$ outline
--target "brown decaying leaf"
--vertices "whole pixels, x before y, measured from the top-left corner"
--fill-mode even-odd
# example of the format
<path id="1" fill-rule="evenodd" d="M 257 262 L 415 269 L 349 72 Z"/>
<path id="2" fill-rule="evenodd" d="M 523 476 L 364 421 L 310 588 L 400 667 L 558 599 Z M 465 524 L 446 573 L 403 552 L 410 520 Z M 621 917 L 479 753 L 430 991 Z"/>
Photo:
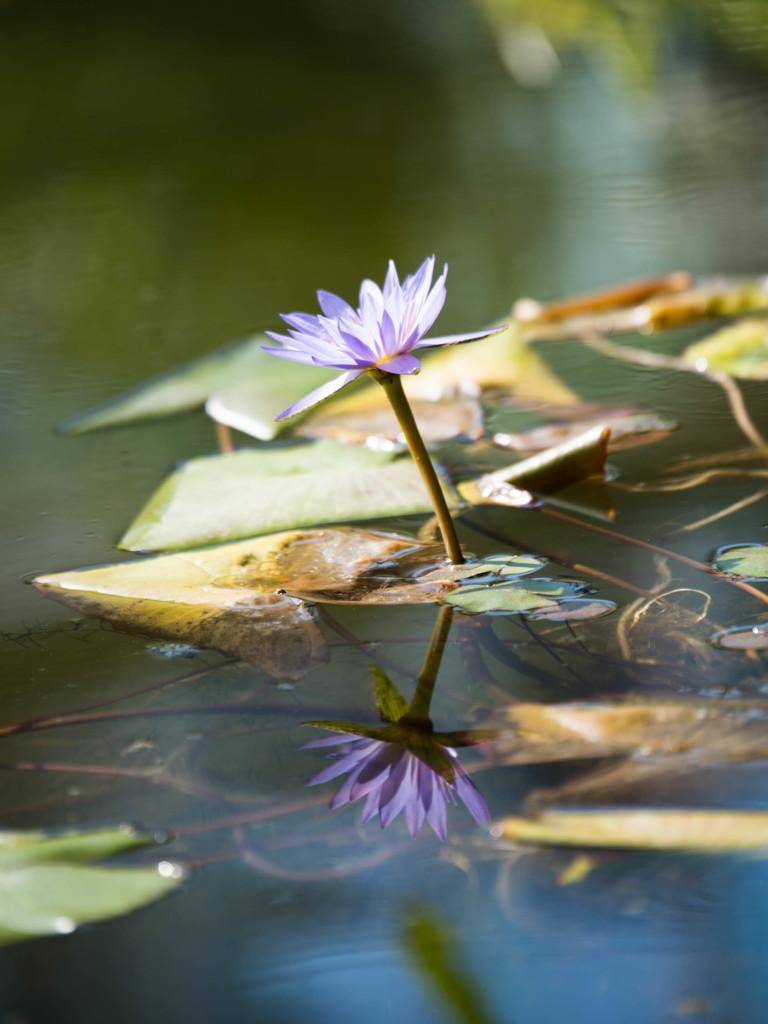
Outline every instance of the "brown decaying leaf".
<path id="1" fill-rule="evenodd" d="M 628 849 L 649 849 L 688 852 L 733 852 L 759 850 L 768 847 L 768 811 L 668 808 L 626 809 L 547 811 L 531 818 L 510 817 L 502 820 L 493 827 L 493 834 L 498 838 L 542 845 L 557 845 Z"/>
<path id="2" fill-rule="evenodd" d="M 496 433 L 491 440 L 496 447 L 522 452 L 535 452 L 542 451 L 576 437 L 590 427 L 609 426 L 608 452 L 657 441 L 665 437 L 675 428 L 675 424 L 667 418 L 651 412 L 644 413 L 632 408 L 608 409 L 601 413 L 594 413 L 576 421 L 572 418 L 518 433 Z M 558 420 L 556 413 L 552 419 Z"/>
<path id="3" fill-rule="evenodd" d="M 392 409 L 386 405 L 355 409 L 339 408 L 337 403 L 322 406 L 297 428 L 296 435 L 310 438 L 331 437 L 346 443 L 366 443 L 371 439 L 381 442 L 406 444 Z M 473 441 L 483 436 L 483 411 L 477 398 L 470 396 L 459 396 L 454 398 L 431 401 L 420 399 L 412 400 L 411 405 L 424 441 L 428 444 L 457 438 Z M 370 397 L 376 397 L 376 391 Z"/>
<path id="4" fill-rule="evenodd" d="M 765 278 L 743 279 L 716 278 L 699 280 L 689 287 L 691 280 L 684 272 L 676 272 L 666 277 L 671 287 L 653 287 L 654 283 L 664 282 L 664 278 L 621 285 L 616 288 L 547 305 L 524 299 L 514 308 L 524 341 L 565 339 L 591 332 L 602 334 L 664 330 L 708 317 L 731 316 L 766 310 L 768 306 L 768 289 Z"/>
<path id="5" fill-rule="evenodd" d="M 342 529 L 293 531 L 217 547 L 38 577 L 32 582 L 44 596 L 56 599 L 86 616 L 104 619 L 120 630 L 187 642 L 195 646 L 215 648 L 254 664 L 275 678 L 300 678 L 327 660 L 328 652 L 323 637 L 302 600 L 285 592 L 294 587 L 309 599 L 324 600 L 324 589 L 341 594 L 344 600 L 366 601 L 368 591 L 377 603 L 436 601 L 443 588 L 433 584 L 408 588 L 407 579 L 416 566 L 434 566 L 442 552 L 438 546 L 421 546 L 409 538 L 373 531 Z M 402 569 L 405 595 L 389 593 L 392 561 Z M 376 577 L 376 569 L 386 561 L 387 578 Z"/>
<path id="6" fill-rule="evenodd" d="M 469 502 L 511 505 L 530 504 L 532 494 L 547 495 L 561 490 L 578 481 L 603 476 L 610 428 L 600 425 L 579 433 L 565 442 L 505 468 L 469 481 L 462 481 L 458 486 L 459 493 Z"/>

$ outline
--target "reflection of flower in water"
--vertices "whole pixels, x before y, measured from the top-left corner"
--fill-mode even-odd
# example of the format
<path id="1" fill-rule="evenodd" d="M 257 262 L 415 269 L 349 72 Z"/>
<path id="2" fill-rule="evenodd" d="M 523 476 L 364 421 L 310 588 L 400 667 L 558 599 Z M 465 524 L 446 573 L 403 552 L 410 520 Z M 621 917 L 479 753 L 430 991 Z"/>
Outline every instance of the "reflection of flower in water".
<path id="1" fill-rule="evenodd" d="M 363 825 L 378 814 L 382 828 L 387 827 L 402 810 L 411 835 L 414 839 L 426 819 L 441 840 L 445 840 L 447 833 L 446 811 L 449 800 L 456 805 L 459 796 L 479 825 L 490 823 L 490 812 L 483 798 L 459 762 L 455 751 L 434 741 L 433 753 L 438 761 L 445 760 L 445 767 L 438 771 L 417 756 L 403 742 L 365 737 L 345 741 L 343 737 L 333 737 L 309 742 L 307 748 L 345 743 L 344 748 L 328 755 L 334 762 L 314 777 L 308 785 L 319 784 L 350 773 L 329 806 L 333 809 L 365 797 L 362 819 Z M 446 768 L 453 781 L 448 781 L 444 775 Z"/>

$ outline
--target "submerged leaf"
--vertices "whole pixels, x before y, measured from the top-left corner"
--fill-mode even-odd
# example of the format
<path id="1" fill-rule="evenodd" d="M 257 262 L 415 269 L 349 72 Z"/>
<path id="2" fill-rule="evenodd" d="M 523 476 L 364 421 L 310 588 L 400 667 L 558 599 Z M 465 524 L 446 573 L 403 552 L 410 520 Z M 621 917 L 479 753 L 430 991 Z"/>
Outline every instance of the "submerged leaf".
<path id="1" fill-rule="evenodd" d="M 310 444 L 264 450 L 241 449 L 235 453 L 191 460 L 166 479 L 128 529 L 119 546 L 134 551 L 178 550 L 327 522 L 339 522 L 432 512 L 432 507 L 414 460 L 360 446 L 346 446 L 329 439 Z M 459 500 L 447 483 L 443 488 L 449 503 L 455 507 Z"/>
<path id="2" fill-rule="evenodd" d="M 755 811 L 663 808 L 547 811 L 532 818 L 504 818 L 494 829 L 495 835 L 509 840 L 540 845 L 560 845 L 628 849 L 646 849 L 691 852 L 733 852 L 757 850 L 768 847 L 768 812 Z"/>
<path id="3" fill-rule="evenodd" d="M 100 406 L 71 418 L 60 425 L 60 430 L 66 433 L 81 433 L 134 421 L 170 415 L 202 406 L 214 395 L 221 403 L 232 390 L 243 388 L 243 381 L 248 381 L 251 407 L 254 411 L 253 428 L 256 436 L 265 441 L 276 436 L 281 426 L 274 421 L 274 415 L 287 404 L 329 379 L 332 373 L 319 367 L 278 362 L 260 347 L 269 340 L 265 336 L 259 335 L 223 347 L 206 356 L 151 378 L 135 388 Z"/>
<path id="4" fill-rule="evenodd" d="M 768 317 L 750 317 L 721 329 L 712 335 L 686 348 L 682 354 L 697 370 L 712 369 L 724 371 L 732 376 L 745 379 L 768 379 Z"/>
<path id="5" fill-rule="evenodd" d="M 755 544 L 727 546 L 719 549 L 715 556 L 714 566 L 719 572 L 754 580 L 768 579 L 768 545 Z"/>

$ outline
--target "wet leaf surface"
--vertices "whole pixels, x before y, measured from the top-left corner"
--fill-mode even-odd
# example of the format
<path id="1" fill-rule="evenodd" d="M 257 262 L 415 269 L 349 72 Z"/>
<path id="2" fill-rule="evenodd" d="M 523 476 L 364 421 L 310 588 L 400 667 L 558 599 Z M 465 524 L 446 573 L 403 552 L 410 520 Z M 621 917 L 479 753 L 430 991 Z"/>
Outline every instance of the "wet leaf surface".
<path id="1" fill-rule="evenodd" d="M 529 579 L 524 582 L 510 581 L 478 585 L 470 582 L 446 594 L 445 601 L 470 612 L 520 612 L 539 609 L 538 616 L 545 612 L 545 617 L 572 617 L 565 615 L 556 616 L 560 601 L 565 598 L 571 598 L 585 589 L 585 585 L 577 581 L 534 579 Z"/>
<path id="2" fill-rule="evenodd" d="M 42 833 L 0 833 L 0 944 L 36 936 L 71 933 L 80 924 L 107 919 L 134 910 L 162 896 L 178 885 L 182 872 L 170 863 L 162 873 L 157 867 L 93 867 L 88 862 L 153 842 L 150 838 L 126 829 L 99 832 L 69 833 L 53 837 Z"/>
<path id="3" fill-rule="evenodd" d="M 682 356 L 696 368 L 710 368 L 723 371 L 737 378 L 768 380 L 768 317 L 749 317 L 726 327 L 685 349 Z"/>
<path id="4" fill-rule="evenodd" d="M 579 481 L 603 476 L 607 451 L 607 444 L 610 431 L 607 426 L 599 425 L 574 436 L 557 446 L 523 460 L 511 466 L 459 484 L 458 489 L 463 498 L 473 503 L 485 503 L 516 504 L 513 491 L 521 495 L 519 504 L 526 504 L 525 495 L 545 495 L 557 492 Z"/>
<path id="5" fill-rule="evenodd" d="M 252 416 L 252 433 L 264 441 L 276 436 L 282 427 L 273 420 L 277 412 L 332 376 L 330 371 L 300 364 L 288 364 L 263 351 L 260 346 L 270 340 L 259 335 L 223 347 L 204 357 L 158 375 L 104 404 L 71 418 L 59 426 L 64 433 L 81 433 L 135 421 L 170 415 L 202 406 L 214 395 L 219 403 L 228 402 L 236 409 L 236 403 L 227 397 L 233 392 L 241 394 L 246 380 Z"/>
<path id="6" fill-rule="evenodd" d="M 137 551 L 179 550 L 261 534 L 324 523 L 431 512 L 432 507 L 417 468 L 410 457 L 374 451 L 364 446 L 346 446 L 329 439 L 309 444 L 265 450 L 241 449 L 235 453 L 192 460 L 173 473 L 158 489 L 128 529 L 120 543 L 121 548 Z M 450 505 L 457 503 L 456 495 L 447 484 L 443 486 Z"/>
<path id="7" fill-rule="evenodd" d="M 729 546 L 719 549 L 714 560 L 714 567 L 720 572 L 735 576 L 757 580 L 768 579 L 768 545 L 750 544 Z"/>
<path id="8" fill-rule="evenodd" d="M 298 595 L 307 600 L 364 603 L 419 603 L 439 600 L 445 587 L 437 583 L 413 583 L 414 574 L 445 558 L 441 548 L 391 534 L 340 528 L 314 531 L 294 531 L 223 546 L 38 577 L 31 581 L 44 596 L 53 598 L 87 616 L 107 620 L 117 629 L 186 642 L 200 648 L 214 648 L 256 665 L 275 678 L 295 679 L 315 669 L 328 658 L 325 642 L 308 609 Z"/>
<path id="9" fill-rule="evenodd" d="M 763 650 L 768 649 L 768 626 L 764 625 L 750 625 L 737 627 L 714 634 L 711 639 L 714 644 L 722 649 L 743 650 Z"/>

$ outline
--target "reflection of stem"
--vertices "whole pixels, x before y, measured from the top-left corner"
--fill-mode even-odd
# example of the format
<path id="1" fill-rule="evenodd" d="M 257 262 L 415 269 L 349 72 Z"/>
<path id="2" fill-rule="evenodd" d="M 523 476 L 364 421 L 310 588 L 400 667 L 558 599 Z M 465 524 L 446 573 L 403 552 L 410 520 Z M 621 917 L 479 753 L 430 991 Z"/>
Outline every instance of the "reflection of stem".
<path id="1" fill-rule="evenodd" d="M 410 451 L 427 489 L 437 517 L 448 556 L 453 564 L 463 564 L 465 560 L 461 550 L 452 519 L 442 489 L 404 392 L 400 375 L 387 373 L 379 370 L 371 370 L 371 374 L 383 387 L 393 409 Z"/>
<path id="2" fill-rule="evenodd" d="M 724 391 L 736 424 L 755 447 L 765 449 L 766 442 L 755 427 L 746 409 L 742 394 L 735 380 L 723 371 L 709 367 L 702 371 L 698 371 L 695 366 L 682 358 L 663 355 L 634 347 L 614 344 L 596 332 L 585 332 L 577 336 L 582 343 L 606 356 L 642 366 L 671 369 L 689 373 L 698 373 L 720 386 Z"/>
<path id="3" fill-rule="evenodd" d="M 453 611 L 453 605 L 442 605 L 439 610 L 425 659 L 417 681 L 417 687 L 409 709 L 409 717 L 414 718 L 429 719 L 429 711 L 437 676 L 451 626 Z"/>

